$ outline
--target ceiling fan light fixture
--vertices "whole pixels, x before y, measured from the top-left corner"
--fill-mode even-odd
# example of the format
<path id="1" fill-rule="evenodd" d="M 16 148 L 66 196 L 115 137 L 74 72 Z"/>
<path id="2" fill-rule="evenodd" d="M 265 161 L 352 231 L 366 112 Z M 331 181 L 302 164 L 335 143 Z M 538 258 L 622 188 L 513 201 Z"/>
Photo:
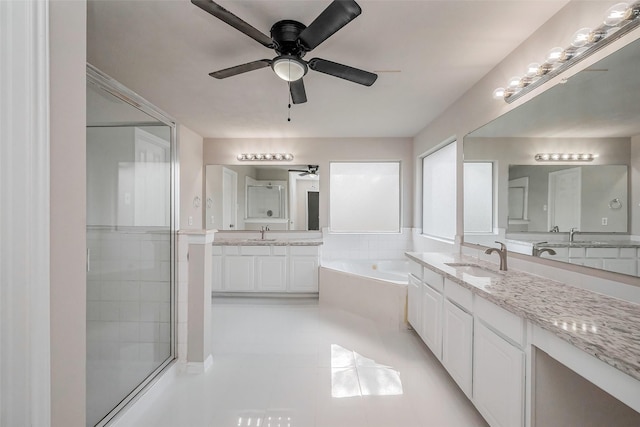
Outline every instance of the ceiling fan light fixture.
<path id="1" fill-rule="evenodd" d="M 272 67 L 277 76 L 283 80 L 290 82 L 299 80 L 307 73 L 308 69 L 307 65 L 301 59 L 291 56 L 281 56 L 272 61 Z"/>

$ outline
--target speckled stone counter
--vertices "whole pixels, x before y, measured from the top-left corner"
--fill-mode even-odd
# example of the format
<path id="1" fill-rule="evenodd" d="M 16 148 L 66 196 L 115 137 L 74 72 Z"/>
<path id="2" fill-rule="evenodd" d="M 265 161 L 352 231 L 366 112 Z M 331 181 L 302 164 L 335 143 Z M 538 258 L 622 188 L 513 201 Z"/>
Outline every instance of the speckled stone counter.
<path id="1" fill-rule="evenodd" d="M 213 246 L 319 246 L 323 244 L 322 239 L 267 239 L 217 239 L 213 241 Z"/>
<path id="2" fill-rule="evenodd" d="M 609 241 L 576 241 L 572 242 L 564 241 L 537 242 L 533 243 L 533 248 L 640 248 L 640 242 L 627 240 L 613 240 Z"/>
<path id="3" fill-rule="evenodd" d="M 436 253 L 417 253 L 411 252 L 406 254 L 408 258 L 445 277 L 469 289 L 479 296 L 547 330 L 578 348 L 640 381 L 640 305 L 607 296 L 515 270 L 500 272 L 495 264 L 480 261 L 476 258 L 458 254 Z M 445 263 L 466 263 L 478 265 L 495 273 L 492 277 L 479 277 L 457 270 Z"/>

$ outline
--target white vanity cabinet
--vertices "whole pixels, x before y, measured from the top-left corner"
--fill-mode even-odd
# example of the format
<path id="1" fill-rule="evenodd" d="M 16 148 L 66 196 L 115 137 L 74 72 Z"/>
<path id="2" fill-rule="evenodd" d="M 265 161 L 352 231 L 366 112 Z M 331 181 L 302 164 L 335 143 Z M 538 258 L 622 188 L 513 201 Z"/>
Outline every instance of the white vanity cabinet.
<path id="1" fill-rule="evenodd" d="M 319 245 L 310 246 L 264 245 L 214 245 L 212 261 L 212 292 L 248 293 L 252 292 L 259 293 L 279 292 L 302 293 L 318 293 L 318 283 Z"/>
<path id="2" fill-rule="evenodd" d="M 445 278 L 445 298 L 443 306 L 442 327 L 442 363 L 457 384 L 469 398 L 472 394 L 472 372 L 473 350 L 473 319 L 472 312 L 473 296 L 470 291 Z"/>
<path id="3" fill-rule="evenodd" d="M 474 325 L 473 354 L 473 402 L 479 411 L 492 427 L 515 427 L 524 425 L 525 371 L 525 354 L 522 348 L 524 344 L 524 323 L 522 319 L 483 299 L 477 297 L 474 302 L 474 309 L 476 317 Z"/>
<path id="4" fill-rule="evenodd" d="M 418 335 L 422 336 L 422 299 L 421 295 L 422 287 L 422 281 L 411 274 L 410 273 L 408 281 L 408 292 L 407 319 L 409 323 L 418 334 Z"/>
<path id="5" fill-rule="evenodd" d="M 290 274 L 290 278 L 288 290 L 291 292 L 318 292 L 318 278 L 319 250 L 317 246 L 289 246 L 290 263 L 289 268 Z"/>
<path id="6" fill-rule="evenodd" d="M 436 357 L 440 360 L 442 356 L 442 305 L 443 299 L 442 294 L 438 292 L 425 282 L 422 286 L 422 323 L 421 327 L 422 333 L 421 337 Z"/>

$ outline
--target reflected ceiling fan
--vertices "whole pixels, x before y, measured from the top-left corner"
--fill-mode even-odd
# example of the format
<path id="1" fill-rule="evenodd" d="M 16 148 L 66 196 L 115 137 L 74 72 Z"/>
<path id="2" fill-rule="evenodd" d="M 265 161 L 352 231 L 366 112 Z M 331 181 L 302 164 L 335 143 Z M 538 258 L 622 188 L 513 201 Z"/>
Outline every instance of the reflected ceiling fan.
<path id="1" fill-rule="evenodd" d="M 317 176 L 318 174 L 319 166 L 317 165 L 308 165 L 308 169 L 306 170 L 290 169 L 287 171 L 292 172 L 302 172 L 298 175 L 300 176 L 308 176 L 306 175 Z"/>
<path id="2" fill-rule="evenodd" d="M 320 58 L 314 58 L 308 61 L 302 59 L 306 53 L 315 48 L 359 15 L 362 10 L 354 0 L 334 0 L 308 27 L 301 23 L 293 20 L 282 20 L 275 23 L 271 28 L 269 37 L 211 0 L 190 0 L 193 4 L 240 31 L 266 47 L 276 51 L 277 55 L 274 59 L 263 59 L 209 73 L 213 78 L 222 79 L 270 66 L 279 78 L 289 82 L 291 97 L 294 104 L 299 104 L 307 101 L 303 78 L 309 69 L 371 87 L 377 78 L 376 74 Z"/>

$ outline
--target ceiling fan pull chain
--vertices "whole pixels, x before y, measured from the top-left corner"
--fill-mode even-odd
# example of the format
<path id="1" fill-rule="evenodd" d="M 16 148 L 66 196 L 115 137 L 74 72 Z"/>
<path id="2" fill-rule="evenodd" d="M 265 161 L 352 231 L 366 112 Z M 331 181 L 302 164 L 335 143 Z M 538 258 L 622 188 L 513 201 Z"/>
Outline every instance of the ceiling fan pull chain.
<path id="1" fill-rule="evenodd" d="M 292 103 L 291 96 L 291 82 L 288 82 L 288 86 L 289 88 L 288 92 L 289 94 L 288 99 L 289 97 L 288 110 L 288 117 L 287 121 L 290 122 L 291 122 L 291 101 Z"/>

